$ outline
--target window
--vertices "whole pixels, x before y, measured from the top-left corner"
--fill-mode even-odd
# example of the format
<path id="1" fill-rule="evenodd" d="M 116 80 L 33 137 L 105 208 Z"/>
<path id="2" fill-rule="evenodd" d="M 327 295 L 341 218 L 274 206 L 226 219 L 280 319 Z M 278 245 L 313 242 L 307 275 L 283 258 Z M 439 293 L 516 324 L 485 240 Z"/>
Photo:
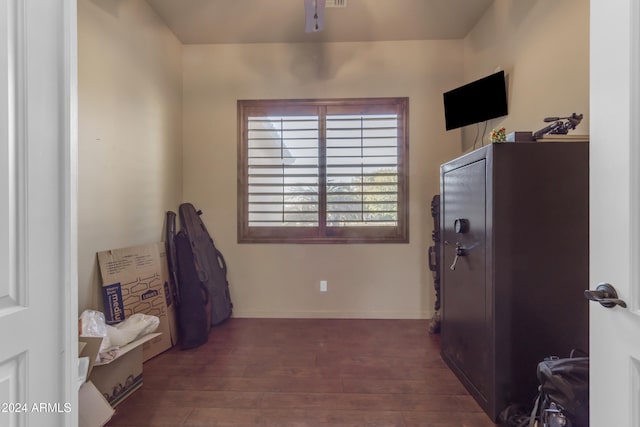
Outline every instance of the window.
<path id="1" fill-rule="evenodd" d="M 335 243 L 346 242 L 408 242 L 408 98 L 369 98 L 363 99 L 285 100 L 238 100 L 238 239 L 240 243 L 257 242 Z"/>

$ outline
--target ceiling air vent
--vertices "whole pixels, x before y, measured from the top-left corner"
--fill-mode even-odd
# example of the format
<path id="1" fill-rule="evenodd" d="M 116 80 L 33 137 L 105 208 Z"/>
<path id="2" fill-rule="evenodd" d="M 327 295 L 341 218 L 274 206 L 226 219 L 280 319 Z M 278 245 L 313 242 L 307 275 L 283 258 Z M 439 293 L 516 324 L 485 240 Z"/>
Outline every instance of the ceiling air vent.
<path id="1" fill-rule="evenodd" d="M 326 8 L 346 8 L 347 6 L 347 0 L 326 0 L 325 7 Z"/>

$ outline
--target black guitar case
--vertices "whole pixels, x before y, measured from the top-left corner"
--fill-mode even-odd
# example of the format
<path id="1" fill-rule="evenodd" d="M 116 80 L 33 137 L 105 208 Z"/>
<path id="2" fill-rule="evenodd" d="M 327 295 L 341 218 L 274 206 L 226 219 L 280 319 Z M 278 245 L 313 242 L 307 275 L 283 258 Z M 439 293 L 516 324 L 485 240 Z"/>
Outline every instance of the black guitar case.
<path id="1" fill-rule="evenodd" d="M 176 213 L 172 211 L 167 211 L 166 214 L 165 240 L 166 254 L 170 280 L 171 286 L 171 295 L 177 306 L 179 300 L 178 290 L 177 265 L 177 257 L 175 244 L 176 228 Z"/>
<path id="2" fill-rule="evenodd" d="M 165 241 L 169 274 L 173 292 L 173 298 L 176 303 L 176 311 L 180 337 L 180 344 L 182 349 L 194 348 L 207 342 L 210 325 L 208 314 L 210 310 L 208 292 L 204 284 L 200 282 L 196 271 L 189 240 L 183 232 L 179 237 L 176 231 L 176 213 L 169 210 L 166 214 L 166 230 Z M 179 251 L 177 245 L 181 246 Z"/>
<path id="3" fill-rule="evenodd" d="M 182 232 L 185 230 L 191 244 L 196 271 L 201 282 L 205 284 L 209 294 L 211 309 L 211 325 L 218 325 L 232 316 L 232 306 L 227 278 L 227 267 L 222 253 L 216 248 L 212 239 L 200 217 L 202 211 L 197 211 L 191 203 L 184 203 L 180 205 L 179 212 Z"/>
<path id="4" fill-rule="evenodd" d="M 186 349 L 197 347 L 207 342 L 210 329 L 210 322 L 208 317 L 209 309 L 209 293 L 205 285 L 199 278 L 196 270 L 190 241 L 185 231 L 182 230 L 176 234 L 174 239 L 177 257 L 177 276 L 179 287 L 178 319 L 181 348 Z"/>

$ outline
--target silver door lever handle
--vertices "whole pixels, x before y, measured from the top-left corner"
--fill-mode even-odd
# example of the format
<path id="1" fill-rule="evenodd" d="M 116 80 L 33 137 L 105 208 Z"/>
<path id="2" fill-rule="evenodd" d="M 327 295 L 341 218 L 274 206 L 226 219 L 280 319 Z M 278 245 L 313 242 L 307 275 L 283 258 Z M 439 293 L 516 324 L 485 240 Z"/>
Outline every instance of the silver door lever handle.
<path id="1" fill-rule="evenodd" d="M 607 283 L 600 283 L 595 290 L 585 290 L 584 295 L 586 299 L 600 303 L 603 307 L 610 308 L 614 307 L 618 305 L 624 308 L 628 307 L 627 306 L 626 302 L 618 298 L 617 292 L 613 286 Z"/>

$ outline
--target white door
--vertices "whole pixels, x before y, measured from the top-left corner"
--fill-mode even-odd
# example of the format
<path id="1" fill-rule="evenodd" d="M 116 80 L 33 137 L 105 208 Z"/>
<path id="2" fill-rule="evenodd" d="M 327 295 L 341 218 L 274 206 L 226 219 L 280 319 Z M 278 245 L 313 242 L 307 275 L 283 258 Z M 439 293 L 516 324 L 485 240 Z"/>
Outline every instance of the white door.
<path id="1" fill-rule="evenodd" d="M 626 302 L 628 308 L 605 308 L 594 302 L 590 302 L 590 403 L 592 427 L 640 427 L 640 107 L 640 2 L 636 0 L 591 0 L 590 107 L 590 286 L 594 290 L 598 283 L 606 282 L 614 286 L 620 298 Z"/>
<path id="2" fill-rule="evenodd" d="M 75 122 L 76 42 L 76 0 L 0 0 L 0 397 L 0 427 L 36 427 L 73 426 L 77 424 L 77 390 L 74 385 L 77 374 L 77 319 L 75 179 L 76 126 Z"/>

